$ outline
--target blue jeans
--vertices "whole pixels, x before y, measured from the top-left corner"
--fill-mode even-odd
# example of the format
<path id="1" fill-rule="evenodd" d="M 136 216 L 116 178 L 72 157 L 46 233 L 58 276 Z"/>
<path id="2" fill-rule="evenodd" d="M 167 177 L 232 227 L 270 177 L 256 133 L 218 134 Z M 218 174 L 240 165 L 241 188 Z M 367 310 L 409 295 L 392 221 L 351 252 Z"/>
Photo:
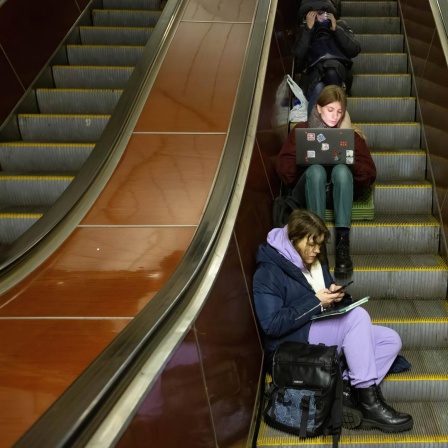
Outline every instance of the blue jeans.
<path id="1" fill-rule="evenodd" d="M 335 221 L 335 227 L 343 227 L 350 228 L 351 222 L 351 215 L 353 203 L 353 174 L 346 165 L 340 164 L 334 166 L 331 170 L 331 186 L 327 181 L 327 170 L 321 165 L 312 165 L 306 169 L 305 173 L 301 177 L 292 191 L 292 195 L 302 204 L 306 205 L 307 209 L 315 213 L 325 222 L 325 209 L 329 206 L 333 205 Z M 334 204 L 327 204 L 327 186 L 332 189 L 332 194 L 329 199 Z"/>

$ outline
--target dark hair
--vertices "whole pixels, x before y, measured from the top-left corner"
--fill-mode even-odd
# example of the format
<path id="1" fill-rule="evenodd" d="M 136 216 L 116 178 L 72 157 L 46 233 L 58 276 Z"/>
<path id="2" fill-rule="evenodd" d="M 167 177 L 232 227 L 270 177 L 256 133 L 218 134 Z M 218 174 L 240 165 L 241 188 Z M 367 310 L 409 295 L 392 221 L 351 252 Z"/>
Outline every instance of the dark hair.
<path id="1" fill-rule="evenodd" d="M 314 213 L 305 209 L 295 209 L 289 216 L 287 227 L 288 229 L 288 237 L 293 245 L 296 246 L 299 241 L 306 237 L 310 237 L 314 243 L 323 236 L 324 238 L 322 244 L 326 243 L 330 237 L 330 232 L 321 218 Z"/>
<path id="2" fill-rule="evenodd" d="M 345 116 L 347 108 L 347 97 L 345 91 L 340 87 L 336 85 L 328 85 L 323 88 L 320 93 L 317 100 L 317 104 L 321 107 L 323 107 L 334 102 L 340 102 L 342 110 L 342 115 L 337 127 L 339 127 L 341 123 Z"/>

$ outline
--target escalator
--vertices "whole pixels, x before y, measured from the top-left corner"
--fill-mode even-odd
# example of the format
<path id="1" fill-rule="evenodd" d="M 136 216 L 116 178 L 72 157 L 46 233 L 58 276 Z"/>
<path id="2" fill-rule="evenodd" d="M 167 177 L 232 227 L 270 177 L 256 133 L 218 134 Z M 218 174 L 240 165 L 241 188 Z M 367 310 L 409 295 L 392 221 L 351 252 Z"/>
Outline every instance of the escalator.
<path id="1" fill-rule="evenodd" d="M 92 7 L 83 14 L 59 51 L 15 113 L 3 127 L 0 136 L 0 247 L 11 245 L 41 217 L 63 193 L 82 167 L 100 138 L 162 12 L 162 0 L 103 0 L 92 3 Z"/>
<path id="2" fill-rule="evenodd" d="M 341 446 L 360 447 L 365 446 L 396 447 L 398 442 L 402 446 L 424 447 L 448 446 L 447 412 L 448 404 L 446 367 L 448 363 L 446 294 L 448 275 L 447 265 L 439 255 L 439 237 L 441 230 L 438 219 L 432 214 L 433 187 L 426 177 L 426 151 L 422 149 L 421 125 L 417 120 L 417 100 L 413 93 L 413 79 L 401 26 L 399 6 L 396 1 L 343 1 L 341 3 L 341 16 L 350 26 L 361 43 L 362 53 L 353 61 L 354 84 L 347 106 L 353 123 L 365 133 L 378 173 L 374 193 L 375 217 L 370 220 L 353 221 L 351 235 L 352 256 L 355 268 L 350 292 L 356 297 L 371 296 L 371 300 L 365 305 L 375 323 L 393 328 L 401 335 L 403 346 L 402 353 L 412 364 L 411 371 L 387 376 L 382 386 L 385 397 L 398 409 L 414 415 L 414 430 L 399 434 L 386 434 L 379 431 L 343 430 Z M 310 440 L 301 440 L 271 428 L 262 422 L 257 440 L 257 447 L 278 446 L 307 446 Z M 312 440 L 314 447 L 331 446 L 331 437 Z M 329 223 L 332 233 L 334 241 L 334 227 Z M 329 264 L 334 266 L 333 254 Z"/>

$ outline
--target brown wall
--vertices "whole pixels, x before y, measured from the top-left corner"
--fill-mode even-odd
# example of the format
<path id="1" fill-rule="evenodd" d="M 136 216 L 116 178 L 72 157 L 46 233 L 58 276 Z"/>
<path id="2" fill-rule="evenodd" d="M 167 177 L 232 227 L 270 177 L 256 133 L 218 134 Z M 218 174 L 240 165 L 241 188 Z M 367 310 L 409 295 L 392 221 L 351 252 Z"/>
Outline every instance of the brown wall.
<path id="1" fill-rule="evenodd" d="M 429 154 L 428 179 L 433 176 L 435 187 L 434 213 L 438 214 L 439 210 L 443 223 L 443 230 L 441 252 L 443 256 L 447 257 L 446 239 L 448 235 L 448 132 L 448 87 L 446 81 L 448 77 L 448 71 L 447 62 L 443 53 L 440 40 L 428 0 L 400 0 L 409 48 L 411 62 L 415 78 L 415 92 L 418 97 L 420 110 L 419 116 L 423 126 L 423 147 L 427 147 Z"/>
<path id="2" fill-rule="evenodd" d="M 285 74 L 291 72 L 292 60 L 290 53 L 290 27 L 291 9 L 295 4 L 294 0 L 280 0 L 275 23 L 275 32 L 272 38 L 257 135 L 247 180 L 232 238 L 221 269 L 205 306 L 188 335 L 170 361 L 117 445 L 121 448 L 130 447 L 163 446 L 167 448 L 176 448 L 180 446 L 187 448 L 244 446 L 247 440 L 254 409 L 262 362 L 262 351 L 252 308 L 251 292 L 257 246 L 265 239 L 272 225 L 271 211 L 273 198 L 279 188 L 279 183 L 274 172 L 272 162 L 286 136 L 288 109 L 288 91 L 282 83 Z"/>
<path id="3" fill-rule="evenodd" d="M 7 0 L 0 8 L 0 99 L 0 125 L 2 124 L 45 65 L 90 0 Z"/>

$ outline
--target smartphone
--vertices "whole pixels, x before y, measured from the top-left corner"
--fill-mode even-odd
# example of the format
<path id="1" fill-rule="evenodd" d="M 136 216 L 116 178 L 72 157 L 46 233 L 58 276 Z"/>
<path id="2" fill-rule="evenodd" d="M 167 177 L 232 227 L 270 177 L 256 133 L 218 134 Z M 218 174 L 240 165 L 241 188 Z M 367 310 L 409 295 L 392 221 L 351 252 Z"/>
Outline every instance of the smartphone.
<path id="1" fill-rule="evenodd" d="M 351 281 L 346 284 L 342 286 L 336 290 L 332 292 L 332 294 L 337 293 L 341 291 L 346 288 L 354 282 L 352 281 Z"/>

